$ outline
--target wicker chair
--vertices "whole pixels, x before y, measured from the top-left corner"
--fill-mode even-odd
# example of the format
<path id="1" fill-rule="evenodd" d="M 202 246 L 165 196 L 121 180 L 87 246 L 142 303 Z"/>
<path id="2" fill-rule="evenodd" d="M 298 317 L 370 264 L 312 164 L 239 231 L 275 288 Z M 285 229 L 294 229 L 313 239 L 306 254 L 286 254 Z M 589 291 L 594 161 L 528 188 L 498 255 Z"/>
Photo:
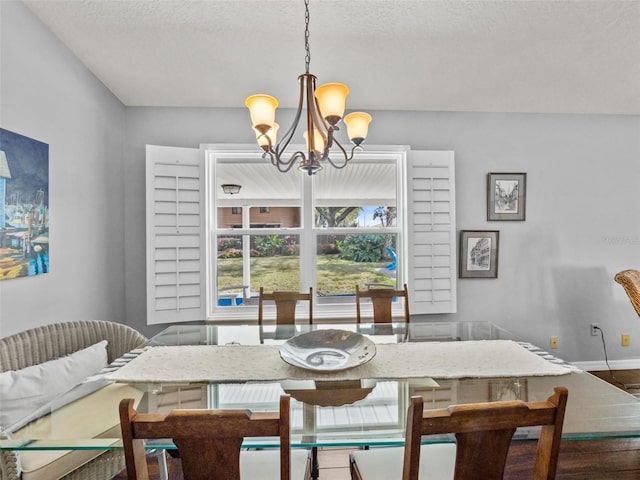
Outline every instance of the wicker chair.
<path id="1" fill-rule="evenodd" d="M 614 278 L 616 282 L 622 285 L 626 292 L 636 312 L 640 317 L 640 271 L 629 269 L 617 273 Z"/>
<path id="2" fill-rule="evenodd" d="M 102 340 L 108 340 L 107 352 L 109 362 L 144 343 L 147 339 L 136 330 L 123 324 L 105 321 L 75 321 L 42 326 L 0 339 L 0 372 L 20 369 L 64 356 L 92 345 Z M 111 450 L 103 453 L 63 477 L 66 480 L 88 480 L 95 479 L 104 480 L 111 479 L 126 467 L 122 450 Z M 0 451 L 0 480 L 21 480 L 20 454 L 16 451 Z"/>

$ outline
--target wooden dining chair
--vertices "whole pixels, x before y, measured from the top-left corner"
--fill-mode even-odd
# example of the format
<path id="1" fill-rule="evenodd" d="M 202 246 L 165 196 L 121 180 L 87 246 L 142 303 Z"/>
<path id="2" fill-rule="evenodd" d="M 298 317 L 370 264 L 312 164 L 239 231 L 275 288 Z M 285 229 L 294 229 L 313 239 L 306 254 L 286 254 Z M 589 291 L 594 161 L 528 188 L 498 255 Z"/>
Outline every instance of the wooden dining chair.
<path id="1" fill-rule="evenodd" d="M 352 480 L 382 480 L 395 479 L 410 480 L 443 478 L 457 480 L 499 480 L 503 478 L 507 456 L 514 432 L 519 427 L 541 426 L 531 480 L 551 480 L 555 478 L 568 391 L 563 387 L 556 387 L 552 396 L 543 402 L 503 401 L 451 406 L 445 409 L 423 410 L 423 397 L 412 397 L 407 415 L 405 448 L 376 448 L 354 452 L 349 456 Z M 421 445 L 421 435 L 447 434 L 455 433 L 456 443 Z"/>
<path id="2" fill-rule="evenodd" d="M 620 284 L 625 290 L 636 312 L 640 317 L 640 271 L 632 269 L 628 269 L 617 273 L 614 278 L 616 282 Z"/>
<path id="3" fill-rule="evenodd" d="M 404 319 L 406 323 L 410 323 L 409 300 L 407 285 L 405 284 L 403 290 L 396 290 L 392 288 L 370 288 L 366 290 L 360 290 L 356 284 L 356 299 L 357 323 L 361 323 L 361 299 L 369 298 L 373 307 L 373 323 L 393 323 L 393 318 L 392 313 L 393 299 L 397 297 L 404 297 Z"/>
<path id="4" fill-rule="evenodd" d="M 128 480 L 145 480 L 149 479 L 145 451 L 145 439 L 172 439 L 178 449 L 185 480 L 246 480 L 251 479 L 270 480 L 310 479 L 310 457 L 307 450 L 290 449 L 290 395 L 281 395 L 279 412 L 252 412 L 248 410 L 173 410 L 169 414 L 139 413 L 134 409 L 134 399 L 125 399 L 120 402 L 120 419 Z M 280 449 L 250 450 L 241 450 L 244 437 L 261 437 L 266 436 L 279 437 Z"/>
<path id="5" fill-rule="evenodd" d="M 298 301 L 309 301 L 308 314 L 308 324 L 311 324 L 313 320 L 313 289 L 309 287 L 309 293 L 303 293 L 288 291 L 278 291 L 270 293 L 265 293 L 262 286 L 260 289 L 259 298 L 258 321 L 259 325 L 263 326 L 263 301 L 274 301 L 276 308 L 276 325 L 292 325 L 296 323 L 296 308 Z"/>

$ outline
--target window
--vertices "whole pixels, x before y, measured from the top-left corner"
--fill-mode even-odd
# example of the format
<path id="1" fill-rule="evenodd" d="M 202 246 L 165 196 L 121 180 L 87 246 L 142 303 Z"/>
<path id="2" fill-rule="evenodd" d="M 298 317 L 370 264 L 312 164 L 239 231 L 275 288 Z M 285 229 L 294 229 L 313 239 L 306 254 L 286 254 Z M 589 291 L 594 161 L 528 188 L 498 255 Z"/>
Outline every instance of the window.
<path id="1" fill-rule="evenodd" d="M 351 318 L 355 316 L 354 296 L 355 286 L 377 283 L 400 286 L 406 282 L 409 286 L 411 314 L 456 312 L 456 244 L 453 152 L 413 152 L 401 146 L 362 152 L 343 169 L 326 168 L 314 176 L 303 175 L 295 169 L 282 174 L 254 150 L 204 144 L 200 150 L 170 147 L 147 146 L 147 308 L 149 324 L 211 319 L 245 320 L 256 317 L 258 291 L 261 285 L 268 290 L 305 290 L 312 285 L 315 294 L 314 317 Z M 233 182 L 243 187 L 238 194 L 225 195 L 219 185 Z"/>
<path id="2" fill-rule="evenodd" d="M 325 304 L 334 305 L 334 310 L 338 310 L 338 305 L 343 305 L 344 314 L 354 313 L 354 294 L 356 285 L 364 288 L 371 284 L 385 284 L 391 287 L 404 283 L 404 272 L 393 259 L 397 257 L 398 252 L 404 250 L 402 231 L 397 223 L 398 213 L 402 219 L 403 207 L 401 202 L 404 166 L 404 153 L 389 154 L 385 156 L 368 158 L 364 155 L 343 170 L 325 169 L 315 176 L 313 186 L 313 223 L 312 230 L 315 247 L 315 286 L 320 307 Z"/>
<path id="3" fill-rule="evenodd" d="M 312 286 L 316 295 L 314 312 L 316 316 L 340 314 L 351 318 L 355 313 L 355 287 L 384 284 L 394 287 L 405 282 L 406 273 L 397 263 L 398 253 L 405 250 L 400 219 L 405 218 L 402 201 L 405 151 L 397 151 L 379 155 L 361 154 L 344 169 L 326 168 L 311 178 L 294 169 L 284 174 L 260 158 L 228 158 L 213 151 L 207 157 L 212 183 L 241 183 L 242 188 L 238 195 L 228 195 L 216 188 L 211 211 L 218 214 L 209 223 L 216 226 L 211 232 L 211 274 L 214 296 L 210 305 L 210 316 L 217 317 L 237 313 L 237 307 L 255 308 L 260 287 L 268 291 L 283 290 L 302 291 Z M 239 223 L 224 214 L 228 208 L 243 210 L 243 221 Z"/>

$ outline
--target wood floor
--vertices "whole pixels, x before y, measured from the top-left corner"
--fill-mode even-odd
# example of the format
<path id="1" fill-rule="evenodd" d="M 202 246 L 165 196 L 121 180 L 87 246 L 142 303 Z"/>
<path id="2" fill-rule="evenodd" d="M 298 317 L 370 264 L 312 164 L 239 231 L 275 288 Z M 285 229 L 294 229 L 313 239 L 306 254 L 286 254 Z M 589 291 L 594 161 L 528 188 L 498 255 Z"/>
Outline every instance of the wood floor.
<path id="1" fill-rule="evenodd" d="M 640 370 L 617 370 L 615 371 L 605 371 L 589 372 L 594 375 L 636 396 L 640 397 Z"/>
<path id="2" fill-rule="evenodd" d="M 556 480 L 640 480 L 640 439 L 629 439 L 569 441 L 562 444 Z M 318 453 L 318 462 L 320 466 L 320 480 L 350 480 L 348 456 L 352 449 L 320 449 Z M 535 442 L 514 442 L 510 452 L 505 475 L 505 480 L 520 480 L 529 478 L 530 461 L 535 451 Z M 591 373 L 625 390 L 640 397 L 640 370 L 620 370 L 611 372 L 605 371 Z M 169 458 L 168 464 L 169 472 L 169 480 L 183 480 L 179 460 Z M 150 480 L 158 480 L 157 462 L 150 459 Z M 124 471 L 113 480 L 126 480 L 126 475 Z"/>

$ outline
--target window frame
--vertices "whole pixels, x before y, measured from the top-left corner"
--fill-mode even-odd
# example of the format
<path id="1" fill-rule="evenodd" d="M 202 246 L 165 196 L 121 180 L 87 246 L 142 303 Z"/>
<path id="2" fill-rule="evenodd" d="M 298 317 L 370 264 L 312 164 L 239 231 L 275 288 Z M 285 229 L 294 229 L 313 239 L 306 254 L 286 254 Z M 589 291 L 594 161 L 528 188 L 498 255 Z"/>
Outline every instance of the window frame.
<path id="1" fill-rule="evenodd" d="M 338 227 L 334 228 L 316 227 L 314 222 L 315 200 L 313 193 L 313 184 L 314 176 L 300 174 L 301 187 L 301 223 L 299 228 L 254 229 L 248 228 L 248 223 L 243 222 L 243 229 L 219 229 L 217 221 L 218 210 L 215 172 L 217 162 L 223 159 L 254 160 L 262 155 L 255 147 L 245 148 L 221 149 L 216 145 L 203 145 L 205 162 L 205 177 L 207 185 L 205 217 L 207 225 L 205 234 L 207 247 L 206 316 L 208 321 L 238 321 L 257 316 L 257 305 L 217 306 L 217 239 L 220 233 L 226 231 L 233 236 L 250 235 L 285 234 L 299 234 L 300 254 L 300 291 L 306 291 L 311 285 L 316 293 L 317 261 L 316 247 L 318 235 L 359 233 L 374 234 L 395 234 L 398 258 L 403 260 L 397 263 L 397 285 L 408 284 L 406 262 L 408 249 L 407 200 L 407 156 L 409 148 L 405 146 L 378 146 L 359 153 L 352 162 L 365 162 L 381 160 L 394 163 L 396 171 L 395 185 L 396 197 L 396 225 L 392 227 Z M 314 295 L 314 318 L 353 320 L 356 315 L 354 291 L 354 303 L 319 303 Z M 243 217 L 248 216 L 249 208 L 259 205 L 243 205 Z M 369 305 L 363 305 L 363 314 L 371 314 Z M 298 314 L 302 316 L 306 314 L 304 306 L 300 305 Z M 265 311 L 266 316 L 270 317 L 275 312 Z M 292 152 L 304 147 L 292 146 Z M 396 306 L 400 315 L 401 304 Z"/>

